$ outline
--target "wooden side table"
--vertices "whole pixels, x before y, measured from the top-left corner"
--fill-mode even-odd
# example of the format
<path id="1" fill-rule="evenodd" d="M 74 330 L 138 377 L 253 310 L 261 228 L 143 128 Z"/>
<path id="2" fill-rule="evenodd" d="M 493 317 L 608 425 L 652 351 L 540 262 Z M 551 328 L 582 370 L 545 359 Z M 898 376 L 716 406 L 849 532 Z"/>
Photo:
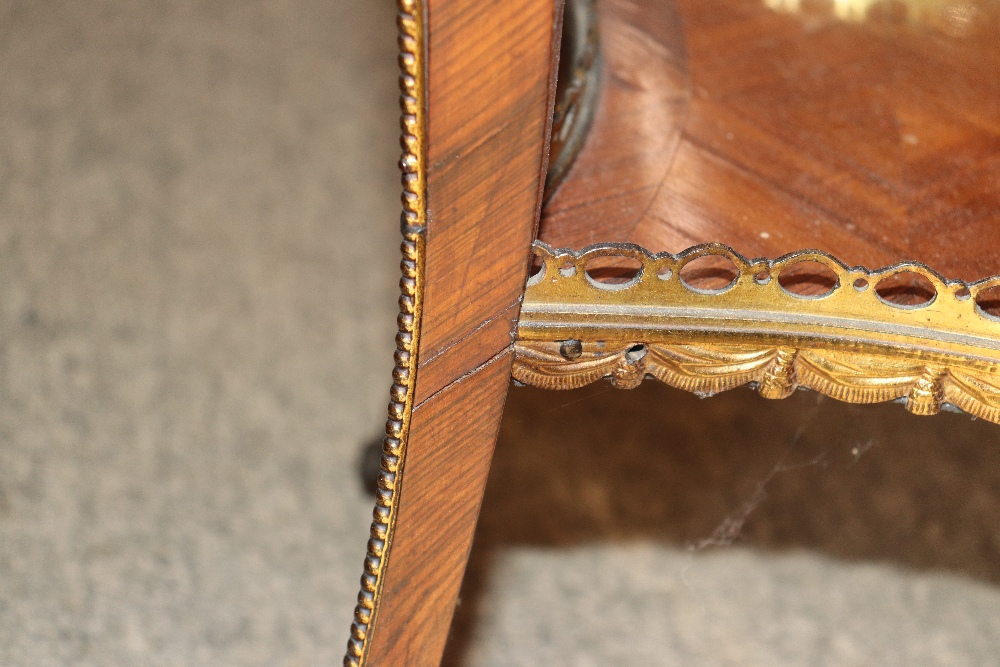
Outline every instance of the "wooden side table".
<path id="1" fill-rule="evenodd" d="M 781 398 L 802 387 L 857 404 L 897 400 L 912 412 L 928 416 L 949 407 L 1000 423 L 1000 277 L 1000 138 L 1000 10 L 991 2 L 839 0 L 826 4 L 781 0 L 609 0 L 573 3 L 565 32 L 558 0 L 399 0 L 402 102 L 403 258 L 396 359 L 376 507 L 346 665 L 436 665 L 440 659 L 471 542 L 508 384 L 515 381 L 556 390 L 605 379 L 625 389 L 652 378 L 704 395 L 751 383 L 766 398 Z M 561 66 L 557 57 L 562 33 L 572 38 Z"/>

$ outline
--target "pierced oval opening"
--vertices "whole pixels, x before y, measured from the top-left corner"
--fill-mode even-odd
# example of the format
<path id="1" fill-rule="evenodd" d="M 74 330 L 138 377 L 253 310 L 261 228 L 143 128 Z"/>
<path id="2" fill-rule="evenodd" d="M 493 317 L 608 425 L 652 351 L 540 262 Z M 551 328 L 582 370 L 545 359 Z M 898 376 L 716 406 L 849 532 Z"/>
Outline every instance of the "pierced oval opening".
<path id="1" fill-rule="evenodd" d="M 1000 321 L 1000 285 L 995 285 L 979 292 L 976 296 L 975 303 L 979 312 L 989 318 Z"/>
<path id="2" fill-rule="evenodd" d="M 869 281 L 864 278 L 859 278 L 854 281 L 853 285 L 856 291 L 862 292 L 868 289 L 869 285 Z"/>
<path id="3" fill-rule="evenodd" d="M 783 267 L 778 277 L 778 282 L 784 291 L 794 296 L 804 298 L 820 298 L 830 295 L 839 285 L 839 279 L 835 272 L 825 264 L 812 260 L 803 260 Z"/>
<path id="4" fill-rule="evenodd" d="M 955 295 L 956 299 L 960 301 L 965 301 L 969 299 L 971 295 L 970 289 L 966 286 L 962 286 L 956 290 Z"/>
<path id="5" fill-rule="evenodd" d="M 531 260 L 529 265 L 527 285 L 529 286 L 534 285 L 540 282 L 544 276 L 545 272 L 545 263 L 543 257 L 538 254 L 532 253 Z"/>
<path id="6" fill-rule="evenodd" d="M 608 289 L 623 289 L 636 283 L 641 275 L 643 264 L 637 259 L 629 257 L 615 256 L 599 256 L 591 259 L 586 263 L 585 270 L 586 275 L 590 282 L 598 287 Z"/>
<path id="7" fill-rule="evenodd" d="M 771 279 L 771 274 L 767 271 L 759 271 L 754 277 L 755 282 L 761 285 L 765 285 L 769 283 Z"/>
<path id="8" fill-rule="evenodd" d="M 684 285 L 695 291 L 704 293 L 719 294 L 731 288 L 736 282 L 739 272 L 734 263 L 727 257 L 719 255 L 703 255 L 688 262 L 680 269 L 679 275 Z"/>
<path id="9" fill-rule="evenodd" d="M 662 266 L 657 272 L 657 277 L 663 280 L 668 280 L 672 277 L 673 273 L 672 269 L 667 266 Z"/>
<path id="10" fill-rule="evenodd" d="M 910 309 L 927 306 L 935 300 L 937 293 L 933 284 L 927 277 L 912 271 L 901 271 L 881 279 L 875 286 L 876 293 L 881 300 L 891 306 Z"/>
<path id="11" fill-rule="evenodd" d="M 567 261 L 562 264 L 559 269 L 559 273 L 564 277 L 572 277 L 576 272 L 576 266 L 571 262 Z"/>

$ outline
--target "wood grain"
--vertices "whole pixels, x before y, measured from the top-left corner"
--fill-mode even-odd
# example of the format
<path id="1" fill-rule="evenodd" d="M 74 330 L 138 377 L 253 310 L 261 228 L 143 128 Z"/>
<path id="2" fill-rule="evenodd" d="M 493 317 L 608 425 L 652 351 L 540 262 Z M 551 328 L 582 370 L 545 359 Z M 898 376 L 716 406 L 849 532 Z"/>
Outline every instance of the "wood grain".
<path id="1" fill-rule="evenodd" d="M 443 353 L 427 357 L 421 361 L 415 399 L 418 406 L 462 375 L 494 359 L 498 351 L 509 348 L 511 340 L 511 333 L 516 327 L 521 301 L 516 300 L 491 319 L 483 323 L 473 330 L 464 338 L 456 342 Z"/>
<path id="2" fill-rule="evenodd" d="M 479 371 L 449 386 L 414 411 L 402 485 L 400 515 L 397 521 L 368 664 L 375 666 L 387 665 L 428 666 L 439 664 L 472 541 L 504 402 L 503 391 L 509 383 L 511 353 L 508 349 Z"/>
<path id="3" fill-rule="evenodd" d="M 587 146 L 543 215 L 540 237 L 550 245 L 576 247 L 595 241 L 633 241 L 656 251 L 677 251 L 700 242 L 723 241 L 745 255 L 775 257 L 804 247 L 828 251 L 846 262 L 875 268 L 906 259 L 925 262 L 948 277 L 972 281 L 1000 272 L 1000 111 L 1000 21 L 991 13 L 964 36 L 946 35 L 927 25 L 873 14 L 866 22 L 839 21 L 830 11 L 800 14 L 775 12 L 759 0 L 677 0 L 680 25 L 664 0 L 606 0 L 602 19 L 609 77 Z M 644 84 L 671 62 L 673 88 L 654 97 Z M 665 44 L 673 58 L 659 57 L 641 44 Z M 635 85 L 621 85 L 623 69 Z M 617 110 L 635 108 L 631 119 Z"/>
<path id="4" fill-rule="evenodd" d="M 426 301 L 432 312 L 423 321 L 421 356 L 438 354 L 518 299 L 523 288 L 528 255 L 507 257 L 529 246 L 533 239 L 539 199 L 537 189 L 547 135 L 555 5 L 554 0 L 520 0 L 502 3 L 462 2 L 431 2 L 429 18 L 430 49 L 428 171 L 428 215 Z"/>
<path id="5" fill-rule="evenodd" d="M 589 136 L 568 175 L 549 200 L 543 214 L 539 237 L 555 247 L 579 248 L 603 241 L 628 240 L 665 178 L 680 137 L 690 98 L 685 47 L 679 19 L 671 4 L 653 0 L 601 0 L 599 7 L 603 67 L 598 105 Z"/>
<path id="6" fill-rule="evenodd" d="M 512 339 L 541 203 L 554 82 L 551 75 L 561 13 L 553 0 L 512 0 L 502 3 L 483 3 L 472 0 L 430 0 L 427 4 L 427 219 L 423 301 L 414 404 L 398 492 L 396 521 L 390 541 L 365 664 L 376 666 L 427 666 L 439 664 L 468 555 L 510 376 Z"/>

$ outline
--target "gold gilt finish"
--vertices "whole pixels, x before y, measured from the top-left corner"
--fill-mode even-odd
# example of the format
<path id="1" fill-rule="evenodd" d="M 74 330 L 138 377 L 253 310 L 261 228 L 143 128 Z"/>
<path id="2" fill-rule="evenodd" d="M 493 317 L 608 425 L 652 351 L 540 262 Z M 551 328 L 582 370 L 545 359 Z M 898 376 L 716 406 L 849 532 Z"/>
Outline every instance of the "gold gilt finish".
<path id="1" fill-rule="evenodd" d="M 945 402 L 989 421 L 1000 423 L 1000 321 L 978 308 L 977 296 L 1000 283 L 999 277 L 968 284 L 947 280 L 921 264 L 899 264 L 876 271 L 847 266 L 823 252 L 803 251 L 774 260 L 747 260 L 723 244 L 699 245 L 678 255 L 654 255 L 633 244 L 596 245 L 579 252 L 554 250 L 537 241 L 533 249 L 542 261 L 542 269 L 529 280 L 519 322 L 513 377 L 523 383 L 556 390 L 578 387 L 606 377 L 617 387 L 634 388 L 648 375 L 685 390 L 707 395 L 753 382 L 765 398 L 784 398 L 798 387 L 810 388 L 837 399 L 859 404 L 904 399 L 911 413 L 936 414 Z M 705 255 L 726 257 L 739 273 L 725 290 L 706 290 L 689 286 L 681 277 L 685 264 Z M 825 296 L 801 296 L 785 289 L 779 276 L 804 260 L 823 264 L 836 278 L 836 285 Z M 933 285 L 933 293 L 920 307 L 902 306 L 883 299 L 877 286 L 898 273 L 916 274 Z M 603 284 L 587 273 L 587 264 L 598 257 L 629 258 L 641 265 L 637 275 L 622 284 Z"/>
<path id="2" fill-rule="evenodd" d="M 397 512 L 398 490 L 402 476 L 414 394 L 424 275 L 425 185 L 426 166 L 425 151 L 425 103 L 423 11 L 421 0 L 399 0 L 400 87 L 401 121 L 403 153 L 400 162 L 403 186 L 401 227 L 403 236 L 397 345 L 376 501 L 361 586 L 344 663 L 345 667 L 359 667 L 365 664 L 371 634 L 376 624 L 384 571 L 389 557 Z"/>

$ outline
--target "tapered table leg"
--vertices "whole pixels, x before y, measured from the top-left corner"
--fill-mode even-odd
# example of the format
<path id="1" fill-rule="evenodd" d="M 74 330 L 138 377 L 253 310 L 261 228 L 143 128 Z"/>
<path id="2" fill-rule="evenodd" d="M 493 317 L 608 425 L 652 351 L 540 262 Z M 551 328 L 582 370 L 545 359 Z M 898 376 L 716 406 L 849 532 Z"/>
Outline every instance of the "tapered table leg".
<path id="1" fill-rule="evenodd" d="M 512 0 L 502 3 L 460 0 L 400 0 L 404 232 L 398 347 L 374 521 L 345 665 L 432 666 L 440 662 L 475 527 L 510 376 L 514 335 L 542 200 L 562 0 Z"/>

